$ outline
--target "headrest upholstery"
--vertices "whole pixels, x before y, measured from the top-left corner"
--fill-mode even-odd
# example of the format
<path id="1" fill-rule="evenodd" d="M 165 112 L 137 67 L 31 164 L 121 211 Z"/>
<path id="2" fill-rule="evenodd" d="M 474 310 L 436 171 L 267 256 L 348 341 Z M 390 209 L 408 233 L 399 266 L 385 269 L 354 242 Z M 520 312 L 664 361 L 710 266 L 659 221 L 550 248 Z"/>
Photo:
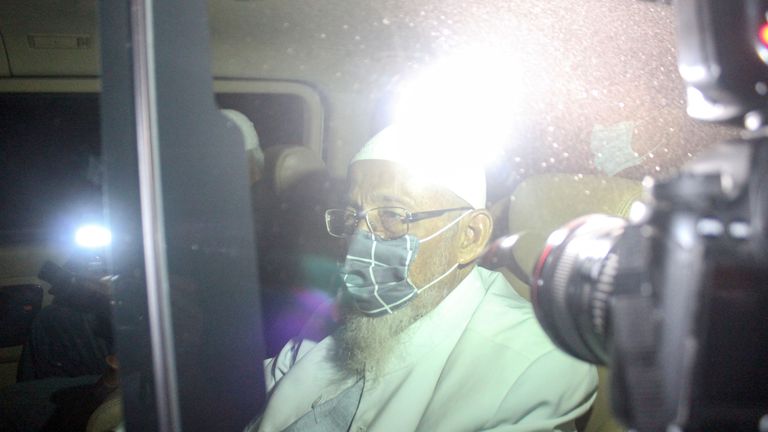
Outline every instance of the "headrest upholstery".
<path id="1" fill-rule="evenodd" d="M 528 272 L 532 271 L 539 254 L 542 250 L 550 234 L 570 220 L 592 213 L 600 213 L 623 217 L 628 216 L 630 205 L 641 198 L 642 188 L 640 183 L 622 178 L 586 175 L 558 174 L 545 174 L 528 178 L 518 186 L 510 197 L 507 224 L 508 234 L 523 233 L 514 247 L 513 253 L 521 268 Z M 514 287 L 522 294 L 527 296 L 529 289 L 527 285 L 507 272 L 504 272 Z"/>
<path id="2" fill-rule="evenodd" d="M 271 181 L 274 190 L 277 195 L 281 195 L 285 192 L 290 189 L 303 179 L 310 175 L 326 172 L 326 167 L 322 159 L 311 149 L 305 146 L 293 145 L 279 145 L 269 147 L 264 150 L 268 177 Z"/>

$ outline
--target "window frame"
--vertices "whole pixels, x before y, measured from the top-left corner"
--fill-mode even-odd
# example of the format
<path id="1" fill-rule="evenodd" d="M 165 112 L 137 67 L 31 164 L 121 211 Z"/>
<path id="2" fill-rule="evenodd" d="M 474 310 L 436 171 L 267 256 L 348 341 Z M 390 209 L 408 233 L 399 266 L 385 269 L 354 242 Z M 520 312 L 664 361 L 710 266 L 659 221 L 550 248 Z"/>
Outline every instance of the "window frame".
<path id="1" fill-rule="evenodd" d="M 282 94 L 300 97 L 304 103 L 305 113 L 303 132 L 304 142 L 301 144 L 308 147 L 324 158 L 325 109 L 321 94 L 313 87 L 304 83 L 280 80 L 261 80 L 230 78 L 214 78 L 213 86 L 215 94 L 222 93 L 243 94 Z M 101 80 L 97 78 L 0 78 L 0 93 L 101 93 Z"/>

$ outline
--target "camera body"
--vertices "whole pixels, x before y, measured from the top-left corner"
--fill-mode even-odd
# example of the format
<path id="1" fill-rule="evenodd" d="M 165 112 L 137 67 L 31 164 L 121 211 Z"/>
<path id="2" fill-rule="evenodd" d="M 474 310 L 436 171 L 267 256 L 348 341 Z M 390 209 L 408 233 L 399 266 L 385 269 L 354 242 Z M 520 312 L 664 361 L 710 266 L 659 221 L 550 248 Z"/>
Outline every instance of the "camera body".
<path id="1" fill-rule="evenodd" d="M 765 0 L 676 0 L 678 36 L 678 69 L 687 86 L 689 116 L 698 120 L 728 122 L 741 120 L 742 116 L 754 110 L 763 110 L 768 102 L 768 82 L 766 78 L 766 64 L 768 60 L 768 31 L 766 15 L 768 4 Z"/>
<path id="2" fill-rule="evenodd" d="M 768 430 L 768 198 L 768 136 L 765 125 L 768 92 L 768 0 L 677 0 L 680 72 L 688 88 L 688 115 L 700 120 L 724 122 L 745 121 L 745 140 L 723 143 L 685 166 L 677 176 L 664 182 L 646 182 L 646 201 L 636 204 L 629 221 L 603 215 L 588 216 L 572 222 L 552 234 L 537 263 L 532 280 L 532 300 L 539 321 L 556 344 L 574 356 L 590 362 L 612 366 L 611 397 L 615 415 L 637 431 L 688 430 Z"/>
<path id="3" fill-rule="evenodd" d="M 768 239 L 764 224 L 768 221 L 768 195 L 763 191 L 768 170 L 768 145 L 748 141 L 724 144 L 706 157 L 693 162 L 676 179 L 648 186 L 649 197 L 635 208 L 632 221 L 601 215 L 584 216 L 552 234 L 534 270 L 532 298 L 539 321 L 558 346 L 582 360 L 612 366 L 612 405 L 617 416 L 638 431 L 659 431 L 672 424 L 691 430 L 755 430 L 768 405 L 768 350 L 763 342 L 768 340 Z"/>

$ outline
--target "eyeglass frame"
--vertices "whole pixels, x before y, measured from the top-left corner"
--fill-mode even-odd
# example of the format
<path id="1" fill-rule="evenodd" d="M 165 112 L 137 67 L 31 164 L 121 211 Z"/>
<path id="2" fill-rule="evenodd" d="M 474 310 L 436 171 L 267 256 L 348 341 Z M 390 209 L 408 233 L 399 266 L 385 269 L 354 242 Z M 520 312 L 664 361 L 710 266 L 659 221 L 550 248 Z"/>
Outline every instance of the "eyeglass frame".
<path id="1" fill-rule="evenodd" d="M 410 231 L 410 224 L 424 220 L 441 216 L 451 211 L 470 210 L 474 210 L 474 208 L 469 206 L 451 208 L 430 210 L 417 212 L 411 212 L 403 207 L 391 206 L 381 206 L 359 212 L 353 209 L 326 209 L 325 214 L 326 229 L 330 236 L 338 238 L 345 238 L 355 233 L 354 232 L 341 235 L 336 235 L 331 232 L 328 213 L 332 211 L 352 212 L 355 220 L 354 227 L 358 226 L 361 220 L 365 219 L 365 221 L 369 231 L 378 238 L 385 240 L 393 240 L 406 236 Z M 368 216 L 371 212 L 382 209 L 394 209 L 403 210 L 406 214 L 404 222 L 406 226 L 406 230 L 402 235 L 384 238 L 374 231 Z"/>

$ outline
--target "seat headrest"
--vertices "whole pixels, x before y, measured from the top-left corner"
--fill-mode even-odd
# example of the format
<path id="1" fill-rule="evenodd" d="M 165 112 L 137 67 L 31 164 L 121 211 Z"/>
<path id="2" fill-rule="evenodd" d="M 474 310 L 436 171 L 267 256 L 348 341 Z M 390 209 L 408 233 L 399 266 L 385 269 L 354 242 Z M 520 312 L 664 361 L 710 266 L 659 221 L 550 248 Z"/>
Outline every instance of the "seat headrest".
<path id="1" fill-rule="evenodd" d="M 268 147 L 264 150 L 267 174 L 272 183 L 273 189 L 277 195 L 281 195 L 309 175 L 326 172 L 326 167 L 322 159 L 311 149 L 304 146 L 282 145 Z"/>
<path id="2" fill-rule="evenodd" d="M 86 432 L 101 432 L 118 430 L 119 425 L 124 422 L 123 408 L 122 410 L 123 402 L 122 395 L 120 390 L 116 390 L 108 396 L 105 400 L 90 416 L 86 427 Z"/>
<path id="3" fill-rule="evenodd" d="M 507 224 L 507 234 L 521 233 L 521 237 L 513 248 L 513 253 L 521 268 L 530 273 L 550 234 L 570 220 L 592 213 L 600 213 L 623 217 L 627 216 L 632 203 L 640 199 L 642 188 L 641 183 L 621 178 L 600 176 L 563 174 L 545 174 L 528 178 L 518 186 L 510 197 Z M 514 287 L 522 294 L 527 296 L 528 286 L 508 272 L 503 271 Z"/>

